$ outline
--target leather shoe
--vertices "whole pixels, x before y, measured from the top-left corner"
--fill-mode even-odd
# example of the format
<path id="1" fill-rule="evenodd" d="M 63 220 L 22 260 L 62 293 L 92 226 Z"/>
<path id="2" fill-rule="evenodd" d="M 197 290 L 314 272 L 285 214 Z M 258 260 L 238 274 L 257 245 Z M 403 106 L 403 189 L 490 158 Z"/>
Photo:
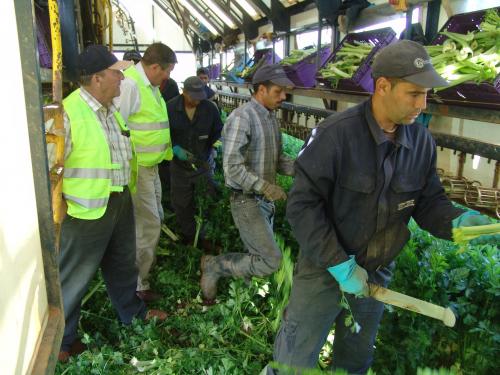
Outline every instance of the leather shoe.
<path id="1" fill-rule="evenodd" d="M 146 312 L 146 315 L 144 319 L 147 321 L 154 319 L 152 318 L 157 318 L 158 321 L 164 321 L 168 318 L 168 314 L 164 311 L 155 309 L 151 309 Z"/>
<path id="2" fill-rule="evenodd" d="M 162 296 L 159 294 L 155 292 L 150 289 L 146 290 L 135 291 L 138 298 L 145 302 L 152 302 L 157 300 L 161 298 Z"/>
<path id="3" fill-rule="evenodd" d="M 78 339 L 71 344 L 70 348 L 66 351 L 60 351 L 58 355 L 58 361 L 64 363 L 68 361 L 71 356 L 75 356 L 83 352 L 88 349 L 87 348 L 81 341 L 82 340 Z"/>
<path id="4" fill-rule="evenodd" d="M 208 306 L 212 305 L 216 303 L 215 301 L 217 292 L 217 282 L 219 278 L 218 274 L 214 272 L 210 269 L 213 264 L 215 257 L 210 255 L 203 255 L 201 258 L 201 277 L 200 284 L 202 292 L 203 298 L 202 304 Z"/>
<path id="5" fill-rule="evenodd" d="M 207 254 L 220 255 L 222 251 L 222 247 L 215 243 L 213 243 L 209 240 L 204 238 L 199 240 L 199 246 L 203 249 L 205 254 Z"/>

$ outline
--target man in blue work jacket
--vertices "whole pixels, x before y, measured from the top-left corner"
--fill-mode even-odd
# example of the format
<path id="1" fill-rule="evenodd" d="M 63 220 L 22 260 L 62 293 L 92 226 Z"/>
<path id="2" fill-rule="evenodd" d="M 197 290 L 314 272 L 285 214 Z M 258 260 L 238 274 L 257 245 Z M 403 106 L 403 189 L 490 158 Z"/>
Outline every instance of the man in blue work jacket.
<path id="1" fill-rule="evenodd" d="M 167 108 L 170 121 L 174 158 L 170 164 L 171 186 L 170 196 L 172 206 L 176 214 L 176 218 L 184 244 L 192 244 L 196 234 L 195 208 L 195 187 L 202 189 L 212 198 L 216 198 L 217 188 L 210 169 L 209 160 L 213 144 L 220 138 L 223 125 L 217 108 L 215 104 L 207 100 L 204 84 L 200 78 L 193 76 L 187 78 L 184 82 L 183 94 L 168 101 Z M 213 251 L 214 247 L 204 236 L 202 231 L 200 238 L 200 246 L 208 251 Z"/>
<path id="2" fill-rule="evenodd" d="M 417 43 L 404 40 L 386 47 L 375 57 L 372 69 L 375 86 L 373 97 L 363 103 L 328 118 L 315 129 L 295 164 L 295 182 L 288 199 L 287 216 L 300 247 L 300 254 L 294 276 L 291 294 L 274 347 L 274 360 L 280 364 L 301 369 L 316 367 L 320 350 L 335 323 L 332 368 L 345 370 L 353 374 L 365 374 L 372 364 L 375 338 L 384 308 L 383 304 L 369 297 L 368 282 L 386 286 L 390 279 L 394 260 L 411 236 L 407 226 L 411 216 L 424 229 L 443 239 L 450 239 L 452 227 L 488 224 L 490 220 L 474 211 L 465 211 L 453 206 L 446 196 L 436 173 L 436 146 L 429 131 L 414 121 L 426 106 L 426 96 L 429 88 L 445 86 L 446 82 L 436 73 L 424 48 Z M 339 304 L 344 292 L 354 316 L 362 329 L 354 333 L 344 323 L 347 312 Z M 499 241 L 490 237 L 485 241 Z M 267 373 L 277 373 L 269 368 Z"/>

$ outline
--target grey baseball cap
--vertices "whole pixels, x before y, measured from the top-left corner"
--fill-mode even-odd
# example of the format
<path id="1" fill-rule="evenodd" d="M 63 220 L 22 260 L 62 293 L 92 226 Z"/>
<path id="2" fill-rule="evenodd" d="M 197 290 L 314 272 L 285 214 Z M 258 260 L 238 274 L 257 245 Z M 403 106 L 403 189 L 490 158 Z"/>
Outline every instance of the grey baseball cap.
<path id="1" fill-rule="evenodd" d="M 202 80 L 196 76 L 190 76 L 192 77 L 188 77 L 184 82 L 184 86 L 183 89 L 189 96 L 190 97 L 195 100 L 203 100 L 207 98 L 207 96 L 204 87 L 205 86 Z"/>
<path id="2" fill-rule="evenodd" d="M 448 82 L 444 79 L 435 71 L 428 53 L 422 45 L 416 42 L 407 40 L 401 40 L 382 48 L 376 55 L 372 67 L 372 75 L 375 79 L 380 77 L 399 78 L 423 87 L 428 88 L 448 86 Z"/>
<path id="3" fill-rule="evenodd" d="M 288 78 L 283 68 L 280 64 L 272 64 L 270 65 L 265 65 L 261 67 L 257 70 L 253 76 L 252 83 L 255 84 L 261 83 L 267 81 L 269 81 L 276 85 L 286 87 L 295 87 L 294 83 Z"/>

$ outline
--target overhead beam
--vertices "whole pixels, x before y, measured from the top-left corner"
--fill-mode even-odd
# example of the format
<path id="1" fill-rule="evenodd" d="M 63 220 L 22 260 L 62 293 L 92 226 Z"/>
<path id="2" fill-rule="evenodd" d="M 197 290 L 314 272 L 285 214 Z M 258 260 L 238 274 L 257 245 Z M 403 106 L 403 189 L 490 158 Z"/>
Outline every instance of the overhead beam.
<path id="1" fill-rule="evenodd" d="M 179 9 L 176 10 L 172 3 L 169 0 L 169 4 L 172 9 L 169 9 L 163 1 L 159 0 L 154 0 L 154 3 L 165 13 L 175 22 L 181 27 L 185 35 L 187 41 L 192 51 L 193 48 L 193 43 L 192 38 L 193 37 L 189 38 L 189 29 L 191 29 L 193 34 L 197 32 L 196 28 L 190 25 L 189 21 L 185 19 Z M 174 15 L 171 14 L 173 11 Z M 175 0 L 172 1 L 175 2 Z"/>
<path id="2" fill-rule="evenodd" d="M 205 17 L 212 27 L 214 27 L 220 35 L 223 35 L 224 31 L 218 24 L 212 21 L 210 17 L 209 18 L 207 14 L 203 14 L 206 13 L 201 9 L 198 6 L 198 4 L 195 4 L 193 1 L 189 0 L 183 0 L 199 13 L 201 16 Z M 197 20 L 202 24 L 201 20 Z"/>
<path id="3" fill-rule="evenodd" d="M 227 7 L 229 7 L 230 10 L 231 9 L 229 5 L 227 4 L 223 4 L 222 1 L 218 0 L 211 0 L 216 4 L 217 4 L 228 18 L 241 30 L 243 26 L 242 22 L 236 17 L 230 12 L 232 11 L 226 12 L 223 10 Z"/>
<path id="4" fill-rule="evenodd" d="M 266 4 L 261 0 L 246 0 L 256 6 L 258 9 L 262 11 L 269 20 L 271 20 L 272 16 L 272 13 L 270 8 L 268 8 Z"/>

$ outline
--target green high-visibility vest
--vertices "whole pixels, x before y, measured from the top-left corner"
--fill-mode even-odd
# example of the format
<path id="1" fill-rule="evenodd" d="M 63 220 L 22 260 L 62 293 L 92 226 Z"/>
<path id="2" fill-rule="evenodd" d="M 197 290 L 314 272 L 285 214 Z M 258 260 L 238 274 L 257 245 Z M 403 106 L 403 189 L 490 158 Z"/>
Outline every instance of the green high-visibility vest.
<path id="1" fill-rule="evenodd" d="M 68 215 L 77 218 L 91 220 L 104 216 L 111 191 L 123 191 L 123 186 L 112 186 L 112 170 L 121 168 L 120 164 L 112 163 L 110 151 L 104 131 L 100 122 L 94 112 L 80 95 L 80 89 L 77 89 L 63 100 L 64 109 L 70 120 L 71 132 L 72 150 L 65 162 L 62 191 L 68 206 Z M 113 113 L 122 130 L 128 131 L 122 116 L 118 111 Z M 131 166 L 133 171 L 129 186 L 133 191 L 136 175 L 137 167 Z"/>
<path id="2" fill-rule="evenodd" d="M 154 166 L 164 160 L 171 160 L 173 156 L 167 110 L 166 105 L 162 97 L 156 98 L 149 86 L 147 86 L 134 65 L 124 71 L 124 75 L 135 81 L 139 89 L 140 101 L 140 107 L 139 111 L 129 116 L 127 124 L 131 132 L 131 138 L 136 150 L 139 165 L 144 166 Z"/>

